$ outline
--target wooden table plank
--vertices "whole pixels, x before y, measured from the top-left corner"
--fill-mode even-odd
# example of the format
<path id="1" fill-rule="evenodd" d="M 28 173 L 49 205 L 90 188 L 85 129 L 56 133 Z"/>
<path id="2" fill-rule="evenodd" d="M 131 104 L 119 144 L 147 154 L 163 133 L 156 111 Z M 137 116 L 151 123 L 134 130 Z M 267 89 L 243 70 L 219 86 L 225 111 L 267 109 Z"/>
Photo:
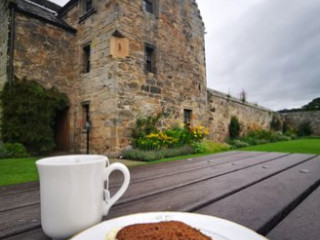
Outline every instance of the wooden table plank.
<path id="1" fill-rule="evenodd" d="M 304 240 L 308 239 L 313 240 L 320 238 L 320 186 L 315 191 L 310 194 L 307 198 L 282 221 L 267 235 L 268 238 L 274 240 Z"/>
<path id="2" fill-rule="evenodd" d="M 19 208 L 40 203 L 40 198 L 39 189 L 35 189 L 37 190 L 33 190 L 22 192 L 18 192 L 6 195 L 0 195 L 0 213 L 3 211 L 7 211 L 11 209 Z"/>
<path id="3" fill-rule="evenodd" d="M 225 154 L 218 154 L 218 156 L 212 155 L 196 159 L 192 162 L 188 161 L 179 161 L 179 164 L 171 162 L 166 164 L 171 167 L 167 169 L 166 174 L 172 178 L 173 174 L 183 173 L 193 171 L 210 166 L 227 163 L 234 159 L 234 161 L 245 159 L 251 159 L 257 156 L 267 158 L 272 155 L 265 153 L 257 153 L 259 152 L 243 154 L 242 152 L 229 152 Z M 39 183 L 32 183 L 30 184 L 23 184 L 20 186 L 11 186 L 7 187 L 7 192 L 0 193 L 0 212 L 3 211 L 25 206 L 32 205 L 40 202 L 39 189 Z M 142 176 L 146 175 L 148 179 L 152 179 L 159 182 L 157 179 L 163 177 L 163 170 L 164 165 L 160 163 L 160 166 L 148 166 L 148 168 L 140 168 L 136 169 L 134 168 L 130 170 L 132 176 L 131 185 L 145 180 Z M 114 183 L 110 183 L 111 192 L 115 192 L 118 188 L 120 180 L 123 177 L 119 174 Z M 127 191 L 128 199 L 124 196 L 120 201 L 126 201 L 133 196 Z M 148 195 L 149 188 L 147 187 L 144 192 L 144 195 Z M 164 188 L 160 188 L 156 191 L 163 191 Z M 114 174 L 109 178 L 115 179 Z M 169 183 L 170 188 L 175 186 Z M 130 191 L 131 187 L 130 185 L 128 191 Z M 153 177 L 149 178 L 151 174 Z"/>
<path id="4" fill-rule="evenodd" d="M 49 240 L 52 238 L 47 237 L 43 232 L 41 228 L 36 228 L 38 229 L 31 230 L 27 232 L 22 233 L 17 235 L 12 236 L 12 237 L 5 238 L 3 239 L 10 240 Z"/>
<path id="5" fill-rule="evenodd" d="M 288 210 L 297 201 L 312 187 L 317 187 L 320 183 L 320 156 L 288 170 L 280 173 L 259 183 L 221 200 L 198 210 L 195 212 L 222 217 L 246 226 L 262 234 L 266 234 L 283 216 L 281 215 Z M 300 171 L 307 168 L 310 172 L 306 173 Z"/>
<path id="6" fill-rule="evenodd" d="M 0 237 L 11 233 L 10 231 L 18 232 L 27 230 L 29 227 L 33 228 L 37 226 L 40 227 L 39 223 L 35 222 L 35 220 L 39 220 L 39 204 L 35 204 L 28 207 L 23 207 L 17 210 L 17 209 L 10 211 L 5 211 L 0 213 L 0 222 L 6 222 L 5 226 L 0 226 L 0 230 L 1 234 Z M 18 221 L 22 219 L 20 218 L 24 218 L 24 222 Z M 26 213 L 26 216 L 22 216 L 21 213 Z M 259 155 L 261 156 L 265 156 L 266 154 L 262 154 L 264 155 Z M 299 161 L 301 160 L 299 156 Z M 270 154 L 267 154 L 268 155 L 270 156 Z M 238 165 L 233 165 L 236 166 Z"/>
<path id="7" fill-rule="evenodd" d="M 29 183 L 17 184 L 5 186 L 0 186 L 0 196 L 4 195 L 13 194 L 20 192 L 30 191 L 32 190 L 39 189 L 39 182 L 31 182 Z"/>
<path id="8" fill-rule="evenodd" d="M 265 164 L 261 164 L 225 175 L 220 176 L 216 178 L 212 178 L 208 180 L 189 185 L 176 189 L 153 195 L 123 204 L 119 204 L 113 207 L 107 217 L 109 219 L 115 217 L 133 213 L 149 211 L 163 211 L 167 210 L 184 211 L 191 211 L 202 206 L 218 200 L 252 185 L 264 180 L 289 168 L 308 160 L 313 155 L 303 154 L 295 154 L 268 163 L 269 168 L 264 168 Z"/>
<path id="9" fill-rule="evenodd" d="M 214 161 L 210 161 L 208 162 L 200 168 L 193 169 L 189 169 L 182 172 L 173 172 L 172 174 L 169 168 L 166 176 L 157 177 L 147 180 L 135 182 L 131 183 L 129 187 L 124 195 L 118 203 L 122 203 L 142 198 L 151 195 L 171 190 L 213 178 L 232 172 L 241 170 L 251 166 L 259 164 L 277 160 L 289 154 L 282 153 L 265 153 L 267 154 L 247 158 L 240 160 L 236 160 L 231 163 L 229 161 L 218 164 Z M 111 192 L 115 192 L 116 188 L 111 188 Z"/>
<path id="10" fill-rule="evenodd" d="M 111 209 L 108 219 L 117 216 L 128 214 L 134 212 L 139 212 L 163 210 L 190 211 L 206 204 L 211 203 L 238 191 L 244 190 L 254 184 L 258 184 L 262 180 L 269 178 L 289 169 L 296 165 L 304 162 L 308 163 L 311 155 L 301 154 L 296 154 L 287 156 L 266 162 L 262 159 L 267 159 L 268 154 L 264 153 L 260 153 L 239 155 L 237 153 L 227 154 L 234 155 L 233 159 L 222 154 L 216 158 L 202 158 L 199 162 L 191 163 L 194 161 L 181 161 L 176 165 L 170 165 L 173 163 L 160 164 L 162 169 L 159 172 L 158 168 L 148 169 L 148 174 L 138 172 L 138 170 L 132 169 L 133 179 L 138 180 L 130 188 L 132 192 L 125 197 L 129 200 L 135 194 L 134 189 L 138 190 L 136 194 L 141 195 L 143 186 L 148 186 L 152 190 L 150 183 L 160 182 L 171 174 L 171 171 L 179 171 L 175 184 L 185 183 L 185 181 L 192 181 L 186 176 L 190 171 L 190 166 L 199 166 L 198 170 L 194 171 L 193 177 L 197 178 L 201 176 L 201 172 L 209 178 L 193 184 L 191 182 L 186 186 L 181 187 L 171 190 L 127 202 L 119 203 Z M 37 240 L 46 239 L 41 230 L 39 220 L 39 204 L 34 204 L 29 206 L 0 212 L 0 239 L 33 239 Z M 171 182 L 168 181 L 164 184 L 159 184 L 154 188 L 165 187 Z M 213 170 L 214 177 L 210 177 L 210 172 L 207 168 L 209 160 L 209 168 Z M 155 171 L 157 176 L 163 176 L 157 179 L 152 177 L 152 171 Z M 168 167 L 165 172 L 165 165 L 167 164 L 173 167 Z M 12 191 L 12 197 L 18 192 Z M 22 192 L 22 196 L 27 196 L 28 194 Z M 248 167 L 251 163 L 256 166 Z M 0 194 L 0 202 L 2 197 L 5 196 Z M 146 172 L 146 167 L 141 170 Z M 229 170 L 232 173 L 226 174 Z M 269 158 L 273 155 L 269 153 Z M 239 165 L 232 164 L 234 162 Z M 19 234 L 14 236 L 11 234 Z"/>
<path id="11" fill-rule="evenodd" d="M 186 160 L 181 160 L 169 162 L 159 163 L 155 165 L 144 165 L 135 167 L 130 170 L 132 176 L 131 183 L 138 182 L 160 177 L 164 177 L 168 175 L 182 172 L 192 170 L 199 169 L 207 166 L 208 162 L 212 164 L 222 164 L 228 162 L 235 161 L 267 154 L 269 153 L 264 152 L 252 152 L 230 151 L 232 152 L 227 152 L 210 155 L 194 158 L 190 158 Z M 121 174 L 114 174 L 111 179 L 110 184 L 114 186 L 119 185 L 122 180 Z"/>
<path id="12" fill-rule="evenodd" d="M 0 239 L 9 236 L 23 232 L 29 229 L 33 229 L 41 227 L 40 226 L 40 209 L 39 204 L 35 204 L 37 205 L 31 205 L 27 207 L 19 208 L 13 210 L 1 212 L 0 215 Z"/>

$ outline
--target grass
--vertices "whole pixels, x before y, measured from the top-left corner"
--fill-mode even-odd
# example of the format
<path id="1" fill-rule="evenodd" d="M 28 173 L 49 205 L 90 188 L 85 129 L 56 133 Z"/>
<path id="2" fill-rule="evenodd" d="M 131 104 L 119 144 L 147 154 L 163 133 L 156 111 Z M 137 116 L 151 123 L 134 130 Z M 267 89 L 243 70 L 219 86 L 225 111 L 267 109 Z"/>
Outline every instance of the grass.
<path id="1" fill-rule="evenodd" d="M 29 182 L 38 181 L 39 179 L 36 166 L 35 163 L 38 158 L 31 157 L 29 158 L 7 159 L 0 159 L 0 186 L 3 185 L 8 185 Z"/>
<path id="2" fill-rule="evenodd" d="M 35 163 L 39 158 L 19 158 L 17 159 L 0 159 L 0 186 L 10 185 L 15 184 L 39 181 L 38 172 Z M 178 160 L 198 157 L 206 155 L 210 155 L 210 153 L 202 153 L 198 154 L 194 154 L 175 157 L 167 158 L 162 159 L 151 162 L 143 162 L 133 161 L 119 160 L 130 167 L 129 168 L 143 164 L 154 164 L 163 162 L 174 161 Z M 112 159 L 113 160 L 110 162 L 119 161 L 118 159 Z"/>
<path id="3" fill-rule="evenodd" d="M 320 154 L 320 139 L 297 139 L 299 140 L 284 141 L 259 145 L 251 146 L 239 149 L 237 150 L 246 151 L 259 151 L 274 152 L 278 152 L 299 153 Z"/>
<path id="4" fill-rule="evenodd" d="M 4 159 L 0 160 L 0 186 L 7 185 L 29 182 L 37 181 L 39 180 L 37 170 L 35 163 L 38 158 L 33 157 L 29 158 L 9 159 Z M 237 149 L 243 151 L 256 151 L 279 152 L 299 153 L 320 154 L 320 139 L 300 139 L 298 140 L 287 141 L 265 144 L 252 146 L 244 148 Z M 214 154 L 212 153 L 201 153 L 197 154 L 193 154 L 161 159 L 146 163 L 147 164 L 154 164 L 164 162 L 180 160 L 185 159 L 197 157 Z"/>

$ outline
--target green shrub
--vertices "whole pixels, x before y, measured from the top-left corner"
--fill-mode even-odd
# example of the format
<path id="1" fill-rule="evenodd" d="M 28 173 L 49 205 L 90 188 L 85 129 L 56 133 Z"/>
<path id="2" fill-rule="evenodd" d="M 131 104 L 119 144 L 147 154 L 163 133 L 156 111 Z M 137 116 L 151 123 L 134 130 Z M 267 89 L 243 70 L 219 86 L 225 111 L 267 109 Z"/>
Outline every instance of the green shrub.
<path id="1" fill-rule="evenodd" d="M 230 144 L 232 149 L 241 148 L 250 146 L 250 144 L 246 142 L 242 141 L 238 139 L 234 139 L 230 141 L 229 144 Z"/>
<path id="2" fill-rule="evenodd" d="M 160 113 L 154 116 L 150 116 L 145 118 L 137 118 L 135 126 L 132 131 L 132 133 L 133 145 L 136 146 L 138 140 L 145 137 L 147 135 L 158 132 L 157 128 L 157 124 L 163 113 Z"/>
<path id="3" fill-rule="evenodd" d="M 258 129 L 260 130 L 251 131 L 242 137 L 241 140 L 249 144 L 250 145 L 254 145 L 263 144 L 271 142 L 284 141 L 292 139 L 288 136 L 285 136 L 278 132 L 264 130 L 262 129 Z"/>
<path id="4" fill-rule="evenodd" d="M 149 150 L 157 151 L 168 148 L 176 148 L 181 147 L 188 144 L 189 145 L 192 143 L 199 142 L 204 139 L 205 136 L 209 134 L 209 129 L 199 125 L 192 127 L 183 127 L 175 126 L 169 129 L 164 129 L 160 131 L 157 127 L 160 118 L 165 114 L 160 113 L 159 114 L 145 118 L 138 118 L 132 132 L 132 144 L 134 148 L 146 151 L 151 151 Z"/>
<path id="5" fill-rule="evenodd" d="M 186 145 L 178 148 L 166 149 L 162 149 L 155 151 L 147 151 L 138 149 L 134 149 L 126 150 L 121 153 L 121 155 L 124 159 L 128 159 L 146 161 L 154 161 L 159 159 L 189 154 L 194 153 L 193 149 L 190 146 Z"/>
<path id="6" fill-rule="evenodd" d="M 283 127 L 283 124 L 279 116 L 276 116 L 274 114 L 270 123 L 270 128 L 275 131 L 281 131 Z"/>
<path id="7" fill-rule="evenodd" d="M 18 143 L 7 143 L 3 144 L 0 144 L 0 158 L 20 158 L 29 156 L 25 148 L 22 144 Z"/>
<path id="8" fill-rule="evenodd" d="M 240 131 L 240 124 L 237 117 L 236 116 L 232 116 L 230 121 L 229 128 L 229 137 L 232 139 L 239 137 Z"/>
<path id="9" fill-rule="evenodd" d="M 163 132 L 161 131 L 157 133 L 151 133 L 143 138 L 140 138 L 136 140 L 136 144 L 135 145 L 138 149 L 145 150 L 158 150 L 164 148 L 170 148 L 175 146 L 178 141 L 178 139 L 173 137 L 168 136 Z"/>
<path id="10" fill-rule="evenodd" d="M 57 111 L 62 110 L 68 107 L 69 102 L 67 96 L 54 89 L 47 90 L 37 83 L 33 81 L 15 79 L 10 87 L 8 81 L 0 94 L 0 98 L 2 105 L 1 134 L 2 140 L 5 142 L 18 142 L 23 144 L 29 151 L 39 153 L 50 151 L 55 147 L 53 127 L 54 123 L 54 118 Z"/>
<path id="11" fill-rule="evenodd" d="M 231 146 L 225 143 L 220 143 L 209 140 L 204 140 L 202 141 L 191 145 L 196 153 L 214 153 L 229 150 Z"/>
<path id="12" fill-rule="evenodd" d="M 175 127 L 168 129 L 164 130 L 164 131 L 166 135 L 174 138 L 178 140 L 177 141 L 173 146 L 174 147 L 180 147 L 186 144 L 188 144 L 190 143 L 192 139 L 192 135 L 189 129 L 177 126 L 173 126 Z"/>
<path id="13" fill-rule="evenodd" d="M 312 129 L 310 123 L 311 122 L 303 122 L 305 123 L 301 123 L 298 127 L 297 134 L 299 137 L 306 136 L 310 136 L 312 133 Z"/>

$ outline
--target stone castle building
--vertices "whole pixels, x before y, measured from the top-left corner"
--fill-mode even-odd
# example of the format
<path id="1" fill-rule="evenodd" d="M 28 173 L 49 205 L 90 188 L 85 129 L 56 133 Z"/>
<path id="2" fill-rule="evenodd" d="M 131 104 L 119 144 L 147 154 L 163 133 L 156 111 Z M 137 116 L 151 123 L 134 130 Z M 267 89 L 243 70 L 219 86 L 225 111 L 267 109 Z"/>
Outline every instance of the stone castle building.
<path id="1" fill-rule="evenodd" d="M 114 155 L 130 144 L 131 131 L 137 117 L 143 117 L 162 111 L 166 113 L 166 123 L 170 124 L 192 120 L 194 124 L 202 124 L 209 127 L 211 131 L 210 138 L 222 141 L 226 136 L 231 115 L 237 115 L 247 128 L 253 123 L 268 129 L 273 114 L 271 111 L 233 99 L 215 91 L 207 89 L 204 41 L 204 25 L 195 0 L 70 0 L 63 8 L 47 0 L 5 0 L 0 3 L 1 28 L 0 37 L 0 83 L 1 87 L 7 81 L 14 81 L 14 76 L 37 81 L 45 88 L 56 88 L 67 95 L 70 100 L 70 107 L 59 113 L 55 124 L 56 143 L 59 149 L 72 152 L 86 152 L 89 148 L 91 153 L 106 153 Z M 90 134 L 85 130 L 90 124 Z"/>

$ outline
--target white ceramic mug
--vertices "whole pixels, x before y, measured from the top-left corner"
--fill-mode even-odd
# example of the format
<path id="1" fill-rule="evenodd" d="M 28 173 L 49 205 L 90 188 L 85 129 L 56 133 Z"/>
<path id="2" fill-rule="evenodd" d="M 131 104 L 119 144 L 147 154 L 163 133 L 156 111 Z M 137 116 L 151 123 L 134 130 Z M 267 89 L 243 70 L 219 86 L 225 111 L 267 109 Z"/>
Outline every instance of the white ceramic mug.
<path id="1" fill-rule="evenodd" d="M 110 165 L 106 156 L 96 155 L 70 155 L 66 156 L 52 157 L 41 159 L 36 162 L 40 179 L 41 224 L 44 232 L 51 238 L 60 239 L 67 238 L 101 221 L 103 216 L 107 215 L 110 208 L 123 194 L 126 190 L 130 181 L 130 174 L 128 168 L 124 165 L 120 163 L 114 163 Z M 114 170 L 118 170 L 122 172 L 124 176 L 124 181 L 117 193 L 116 192 L 111 198 L 108 189 L 105 189 L 105 181 L 108 181 L 109 176 Z"/>

